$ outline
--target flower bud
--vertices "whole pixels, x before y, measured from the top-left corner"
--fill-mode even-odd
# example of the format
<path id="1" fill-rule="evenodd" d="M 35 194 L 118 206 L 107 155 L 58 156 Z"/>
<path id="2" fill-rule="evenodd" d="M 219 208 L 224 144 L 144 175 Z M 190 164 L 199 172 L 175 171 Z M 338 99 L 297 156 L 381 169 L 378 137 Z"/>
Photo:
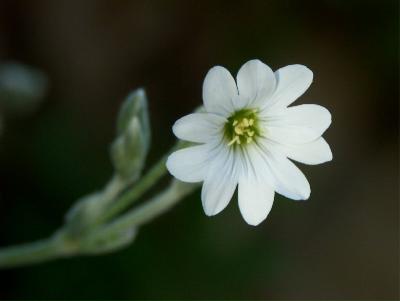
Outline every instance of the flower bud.
<path id="1" fill-rule="evenodd" d="M 141 134 L 143 141 L 143 146 L 146 153 L 149 147 L 151 135 L 150 130 L 149 118 L 148 111 L 147 98 L 144 89 L 137 89 L 129 94 L 124 102 L 121 107 L 118 118 L 117 123 L 117 135 L 120 135 L 124 133 L 130 125 L 132 120 L 134 117 L 138 118 L 139 123 L 141 127 Z"/>
<path id="2" fill-rule="evenodd" d="M 144 89 L 137 89 L 129 94 L 125 101 L 122 105 L 119 114 L 117 122 L 117 136 L 111 147 L 111 159 L 114 167 L 120 178 L 128 182 L 133 182 L 139 177 L 144 165 L 145 160 L 147 155 L 150 143 L 150 129 L 146 95 Z"/>
<path id="3" fill-rule="evenodd" d="M 115 140 L 111 147 L 111 158 L 115 169 L 118 175 L 123 179 L 130 181 L 136 180 L 142 171 L 147 153 L 146 142 L 143 133 L 142 127 L 137 117 L 133 117 L 123 133 Z"/>

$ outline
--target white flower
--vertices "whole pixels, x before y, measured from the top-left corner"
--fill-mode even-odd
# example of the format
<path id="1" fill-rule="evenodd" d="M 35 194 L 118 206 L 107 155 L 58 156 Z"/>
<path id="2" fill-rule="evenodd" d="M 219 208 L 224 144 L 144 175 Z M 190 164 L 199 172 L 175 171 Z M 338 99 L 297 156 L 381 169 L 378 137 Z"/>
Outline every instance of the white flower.
<path id="1" fill-rule="evenodd" d="M 170 173 L 178 179 L 185 182 L 203 182 L 201 197 L 205 213 L 210 216 L 218 214 L 228 205 L 238 185 L 238 198 L 240 211 L 247 224 L 257 225 L 265 219 L 271 210 L 275 192 L 295 200 L 304 200 L 310 197 L 310 186 L 305 176 L 289 159 L 311 165 L 323 163 L 332 160 L 332 154 L 329 145 L 321 136 L 331 123 L 331 116 L 328 110 L 321 106 L 310 104 L 288 107 L 307 90 L 313 79 L 312 71 L 301 65 L 289 65 L 274 72 L 266 65 L 258 60 L 250 60 L 242 66 L 237 75 L 237 87 L 234 79 L 228 70 L 220 66 L 213 67 L 207 74 L 203 84 L 203 99 L 205 112 L 190 114 L 179 119 L 173 126 L 173 132 L 178 138 L 199 144 L 172 153 L 167 160 L 167 167 Z"/>

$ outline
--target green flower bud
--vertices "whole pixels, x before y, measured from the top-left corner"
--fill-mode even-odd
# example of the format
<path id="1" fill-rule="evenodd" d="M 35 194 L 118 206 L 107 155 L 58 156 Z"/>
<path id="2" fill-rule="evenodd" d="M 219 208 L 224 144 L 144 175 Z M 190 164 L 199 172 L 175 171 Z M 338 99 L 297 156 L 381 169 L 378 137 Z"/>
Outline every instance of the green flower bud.
<path id="1" fill-rule="evenodd" d="M 111 147 L 111 160 L 118 175 L 126 181 L 131 182 L 135 181 L 140 176 L 148 151 L 150 143 L 150 129 L 147 105 L 147 99 L 143 89 L 138 89 L 130 94 L 122 106 L 119 115 L 117 123 L 117 133 L 118 135 Z"/>
<path id="2" fill-rule="evenodd" d="M 137 117 L 142 128 L 142 134 L 145 151 L 147 152 L 150 144 L 151 135 L 148 110 L 147 98 L 146 94 L 144 90 L 140 88 L 130 93 L 122 105 L 118 116 L 117 125 L 117 134 L 120 135 L 127 129 L 130 124 L 133 117 Z"/>
<path id="3" fill-rule="evenodd" d="M 135 181 L 139 176 L 143 168 L 147 152 L 145 145 L 145 139 L 142 135 L 142 128 L 139 122 L 138 118 L 134 117 L 125 130 L 114 142 L 111 147 L 111 157 L 115 170 L 120 177 L 128 181 Z"/>

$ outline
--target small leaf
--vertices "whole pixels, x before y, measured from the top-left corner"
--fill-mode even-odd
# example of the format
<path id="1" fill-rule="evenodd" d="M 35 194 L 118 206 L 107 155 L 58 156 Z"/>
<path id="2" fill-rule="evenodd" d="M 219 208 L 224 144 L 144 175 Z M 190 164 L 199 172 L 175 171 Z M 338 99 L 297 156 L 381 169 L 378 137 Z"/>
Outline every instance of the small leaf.
<path id="1" fill-rule="evenodd" d="M 93 221 L 103 212 L 102 199 L 103 195 L 100 193 L 94 193 L 89 195 L 82 198 L 69 209 L 65 216 L 66 223 L 68 226 L 68 231 L 71 236 L 80 235 L 85 231 L 88 231 Z"/>

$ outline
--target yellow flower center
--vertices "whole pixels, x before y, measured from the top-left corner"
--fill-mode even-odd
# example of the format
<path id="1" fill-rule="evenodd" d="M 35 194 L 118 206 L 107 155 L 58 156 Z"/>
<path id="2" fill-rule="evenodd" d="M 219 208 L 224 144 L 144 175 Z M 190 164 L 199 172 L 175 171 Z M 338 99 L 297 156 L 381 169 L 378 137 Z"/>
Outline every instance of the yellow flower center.
<path id="1" fill-rule="evenodd" d="M 254 140 L 259 134 L 258 123 L 258 119 L 256 114 L 256 110 L 249 110 L 245 109 L 236 112 L 230 117 L 225 125 L 225 136 L 228 142 L 228 146 L 248 144 L 254 141 Z"/>

